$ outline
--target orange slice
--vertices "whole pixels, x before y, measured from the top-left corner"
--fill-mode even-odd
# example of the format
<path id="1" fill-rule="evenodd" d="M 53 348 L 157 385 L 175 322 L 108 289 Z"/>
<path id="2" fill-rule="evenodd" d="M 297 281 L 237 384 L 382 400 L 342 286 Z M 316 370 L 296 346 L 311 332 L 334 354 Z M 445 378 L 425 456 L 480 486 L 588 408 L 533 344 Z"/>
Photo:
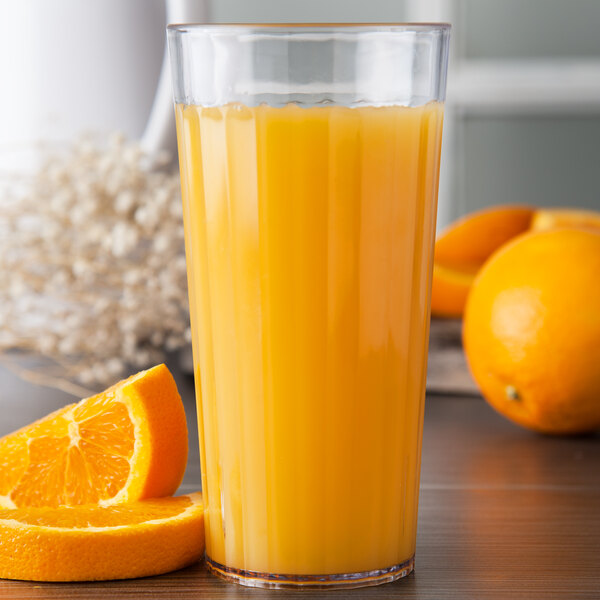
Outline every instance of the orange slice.
<path id="1" fill-rule="evenodd" d="M 451 317 L 461 315 L 465 305 L 468 292 L 476 274 L 467 270 L 462 271 L 457 268 L 447 268 L 440 264 L 434 263 L 433 277 L 432 304 L 432 313 L 436 316 L 442 316 Z"/>
<path id="2" fill-rule="evenodd" d="M 202 498 L 199 492 L 185 496 L 147 500 L 119 506 L 103 507 L 93 505 L 51 508 L 39 507 L 16 509 L 0 509 L 0 578 L 40 581 L 75 581 L 120 579 L 155 575 L 187 566 L 201 558 L 204 548 L 204 528 Z"/>
<path id="3" fill-rule="evenodd" d="M 463 312 L 469 290 L 476 274 L 483 263 L 499 248 L 515 236 L 528 230 L 534 213 L 533 209 L 527 206 L 510 205 L 499 207 L 493 207 L 472 213 L 453 223 L 439 235 L 435 245 L 434 266 L 432 293 L 432 312 L 433 316 L 452 317 L 460 317 Z"/>
<path id="4" fill-rule="evenodd" d="M 109 505 L 147 498 L 173 495 L 182 480 L 187 460 L 187 428 L 184 408 L 172 376 L 165 365 L 159 365 L 118 383 L 101 393 L 59 410 L 32 424 L 0 439 L 0 508 L 91 504 Z"/>

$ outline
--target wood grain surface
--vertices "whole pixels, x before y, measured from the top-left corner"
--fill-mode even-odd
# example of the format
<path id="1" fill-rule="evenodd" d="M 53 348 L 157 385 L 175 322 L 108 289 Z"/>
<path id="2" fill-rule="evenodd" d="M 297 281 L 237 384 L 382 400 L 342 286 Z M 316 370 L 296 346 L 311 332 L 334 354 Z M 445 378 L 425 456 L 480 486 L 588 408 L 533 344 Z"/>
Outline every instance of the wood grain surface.
<path id="1" fill-rule="evenodd" d="M 600 599 L 600 436 L 566 437 L 543 437 L 518 428 L 495 413 L 479 396 L 458 393 L 453 387 L 447 395 L 437 386 L 426 402 L 416 571 L 404 580 L 376 587 L 334 592 L 274 591 L 248 589 L 223 582 L 208 573 L 202 563 L 162 576 L 126 581 L 62 584 L 0 581 L 0 599 L 16 600 L 38 598 L 93 600 L 99 598 L 229 599 L 326 598 L 451 600 L 560 599 Z M 0 436 L 74 399 L 62 393 L 25 383 L 0 367 Z M 190 460 L 181 491 L 186 492 L 200 488 L 196 429 L 190 425 Z M 180 372 L 175 358 L 169 366 L 175 373 L 191 425 L 195 420 L 192 378 Z"/>

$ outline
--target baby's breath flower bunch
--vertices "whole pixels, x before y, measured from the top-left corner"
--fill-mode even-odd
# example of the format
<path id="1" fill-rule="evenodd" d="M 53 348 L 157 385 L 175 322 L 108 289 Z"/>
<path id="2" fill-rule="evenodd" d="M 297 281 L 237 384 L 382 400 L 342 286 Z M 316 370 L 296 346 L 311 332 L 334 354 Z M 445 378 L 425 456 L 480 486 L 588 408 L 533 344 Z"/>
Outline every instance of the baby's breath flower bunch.
<path id="1" fill-rule="evenodd" d="M 81 140 L 66 150 L 49 158 L 18 195 L 0 197 L 0 350 L 25 349 L 48 356 L 63 366 L 64 376 L 86 384 L 104 384 L 122 375 L 128 364 L 142 368 L 163 359 L 164 351 L 179 349 L 189 338 L 189 322 L 179 177 L 169 166 L 169 157 L 149 158 L 136 143 L 127 142 L 122 135 L 113 135 L 104 146 L 87 139 Z"/>

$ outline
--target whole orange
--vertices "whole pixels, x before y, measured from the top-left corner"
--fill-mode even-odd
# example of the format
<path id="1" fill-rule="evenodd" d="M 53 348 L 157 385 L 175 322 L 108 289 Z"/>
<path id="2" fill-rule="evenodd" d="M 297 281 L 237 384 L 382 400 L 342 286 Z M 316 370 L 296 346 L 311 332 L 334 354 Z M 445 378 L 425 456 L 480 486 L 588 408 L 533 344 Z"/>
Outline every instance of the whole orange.
<path id="1" fill-rule="evenodd" d="M 572 228 L 529 233 L 522 235 L 500 249 L 485 263 L 474 282 L 466 304 L 463 328 L 463 341 L 469 367 L 486 400 L 499 412 L 519 424 L 537 431 L 556 434 L 592 431 L 600 428 L 600 233 L 589 230 Z"/>

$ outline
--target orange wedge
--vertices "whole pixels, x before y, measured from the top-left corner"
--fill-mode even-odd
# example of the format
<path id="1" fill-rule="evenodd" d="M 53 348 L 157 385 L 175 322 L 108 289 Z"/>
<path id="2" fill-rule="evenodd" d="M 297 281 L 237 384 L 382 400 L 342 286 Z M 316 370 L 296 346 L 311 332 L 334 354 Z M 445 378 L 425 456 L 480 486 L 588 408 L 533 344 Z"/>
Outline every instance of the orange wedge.
<path id="1" fill-rule="evenodd" d="M 93 505 L 51 508 L 41 507 L 14 509 L 0 509 L 0 578 L 40 581 L 75 581 L 120 579 L 155 575 L 187 566 L 201 558 L 204 548 L 204 528 L 202 498 L 200 493 L 184 496 L 147 500 L 119 506 L 103 507 Z"/>
<path id="2" fill-rule="evenodd" d="M 174 494 L 182 479 L 187 461 L 187 428 L 184 408 L 172 376 L 165 365 L 159 365 L 118 383 L 101 393 L 59 410 L 36 422 L 0 439 L 0 507 L 6 508 L 75 505 L 96 503 L 105 506 Z"/>
<path id="3" fill-rule="evenodd" d="M 534 213 L 533 209 L 526 206 L 511 205 L 485 209 L 468 215 L 455 222 L 442 232 L 436 241 L 435 248 L 432 293 L 432 312 L 433 316 L 458 317 L 462 315 L 470 287 L 479 269 L 491 254 L 515 236 L 528 230 Z"/>

